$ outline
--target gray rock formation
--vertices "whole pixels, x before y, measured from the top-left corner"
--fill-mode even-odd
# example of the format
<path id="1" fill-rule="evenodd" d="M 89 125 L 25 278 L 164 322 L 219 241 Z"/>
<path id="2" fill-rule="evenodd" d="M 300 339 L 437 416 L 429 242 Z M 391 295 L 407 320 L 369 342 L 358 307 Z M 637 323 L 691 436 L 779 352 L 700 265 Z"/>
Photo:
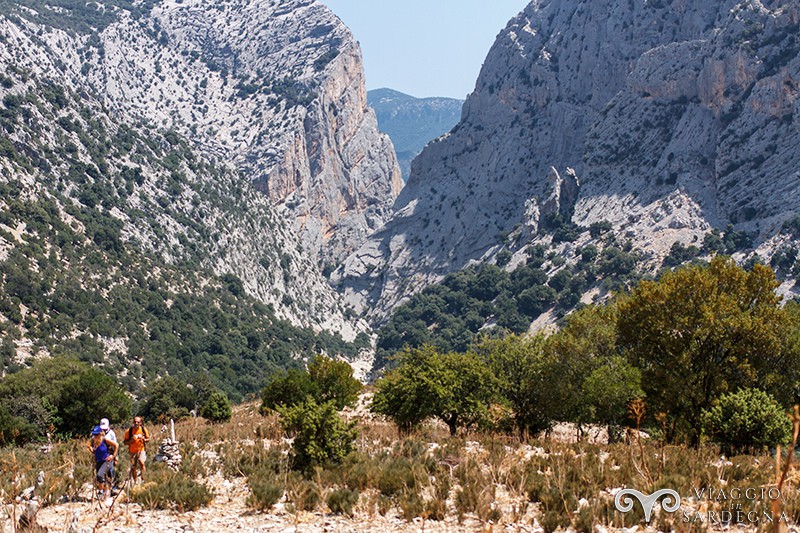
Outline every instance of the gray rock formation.
<path id="1" fill-rule="evenodd" d="M 187 159 L 150 160 L 135 153 L 108 159 L 110 171 L 80 179 L 104 188 L 104 178 L 112 182 L 127 165 L 141 172 L 124 204 L 115 207 L 126 242 L 162 256 L 167 262 L 195 261 L 219 274 L 235 273 L 247 291 L 296 323 L 341 332 L 351 339 L 356 331 L 322 274 L 323 266 L 339 262 L 385 221 L 402 182 L 390 139 L 378 131 L 374 114 L 367 106 L 360 49 L 346 27 L 324 5 L 308 0 L 209 3 L 196 0 L 166 0 L 128 9 L 79 4 L 58 12 L 8 4 L 0 14 L 0 72 L 15 73 L 0 90 L 0 97 L 24 97 L 26 92 L 50 84 L 63 92 L 66 101 L 55 117 L 34 111 L 34 119 L 46 125 L 37 138 L 19 128 L 9 134 L 9 141 L 27 153 L 42 153 L 42 146 L 61 146 L 71 141 L 77 160 L 89 163 L 97 159 L 64 124 L 75 124 L 73 132 L 95 128 L 123 139 L 127 130 L 140 139 L 155 131 L 169 140 L 153 152 L 178 148 L 188 139 Z M 62 159 L 46 172 L 28 174 L 8 163 L 5 175 L 30 186 L 32 196 L 49 194 L 47 172 L 63 182 L 67 196 L 77 194 L 68 162 Z"/>
<path id="2" fill-rule="evenodd" d="M 335 275 L 352 304 L 377 322 L 413 292 L 472 261 L 487 261 L 511 238 L 514 251 L 534 239 L 549 239 L 539 226 L 541 214 L 555 207 L 584 229 L 594 222 L 608 221 L 656 266 L 675 241 L 687 243 L 699 240 L 711 228 L 733 223 L 738 230 L 757 232 L 760 240 L 768 240 L 800 206 L 798 195 L 797 85 L 800 75 L 797 2 L 723 2 L 631 0 L 534 0 L 501 32 L 487 57 L 474 91 L 465 102 L 462 120 L 450 134 L 429 145 L 413 163 L 410 180 L 396 202 L 394 218 L 368 240 Z M 571 168 L 575 186 L 553 186 L 553 178 L 566 176 Z"/>
<path id="3" fill-rule="evenodd" d="M 387 88 L 371 90 L 367 94 L 368 104 L 374 109 L 380 130 L 389 135 L 395 148 L 404 181 L 409 178 L 411 161 L 419 154 L 427 143 L 449 131 L 460 119 L 463 100 L 439 97 L 418 98 Z"/>
<path id="4" fill-rule="evenodd" d="M 158 3 L 148 26 L 116 23 L 100 35 L 106 54 L 89 65 L 90 83 L 107 93 L 107 106 L 122 111 L 157 118 L 193 137 L 204 152 L 214 153 L 230 161 L 277 205 L 287 208 L 307 252 L 327 262 L 337 262 L 363 240 L 367 233 L 382 225 L 402 184 L 389 138 L 378 132 L 374 113 L 367 107 L 361 52 L 349 30 L 323 5 L 310 0 L 237 2 L 218 4 L 190 0 Z"/>

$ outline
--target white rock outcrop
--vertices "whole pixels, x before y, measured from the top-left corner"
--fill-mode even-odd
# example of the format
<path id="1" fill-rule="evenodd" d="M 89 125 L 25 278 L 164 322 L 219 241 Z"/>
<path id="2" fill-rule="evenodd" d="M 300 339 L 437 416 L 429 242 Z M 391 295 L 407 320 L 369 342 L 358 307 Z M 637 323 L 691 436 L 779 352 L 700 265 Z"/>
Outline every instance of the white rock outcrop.
<path id="1" fill-rule="evenodd" d="M 114 137 L 123 137 L 126 129 L 143 138 L 153 131 L 169 140 L 152 150 L 168 152 L 187 140 L 196 160 L 173 164 L 171 174 L 137 153 L 111 160 L 112 167 L 96 180 L 115 179 L 123 166 L 136 167 L 140 173 L 125 204 L 115 207 L 114 216 L 124 222 L 124 239 L 173 263 L 189 259 L 219 274 L 232 273 L 241 279 L 246 291 L 274 307 L 277 315 L 301 325 L 338 332 L 351 339 L 364 327 L 347 318 L 340 299 L 327 282 L 322 271 L 338 263 L 387 219 L 402 182 L 390 139 L 378 131 L 373 111 L 367 107 L 360 48 L 348 29 L 326 6 L 311 0 L 262 0 L 213 3 L 197 0 L 163 0 L 148 11 L 141 7 L 115 11 L 108 23 L 105 11 L 94 29 L 75 31 L 29 11 L 0 19 L 0 71 L 15 73 L 12 85 L 0 87 L 0 97 L 24 97 L 26 90 L 48 84 L 65 91 L 65 107 L 58 116 L 36 115 L 40 123 L 61 121 L 87 131 L 90 120 Z M 20 130 L 9 133 L 9 141 L 22 150 L 34 152 L 71 141 L 77 151 L 74 158 L 88 165 L 93 160 L 76 135 L 65 141 L 58 125 L 42 128 L 38 140 Z M 47 195 L 46 173 L 68 181 L 69 165 L 66 160 L 40 174 L 12 171 L 14 180 Z M 68 183 L 66 195 L 75 194 Z"/>
<path id="2" fill-rule="evenodd" d="M 798 2 L 724 2 L 635 0 L 534 0 L 500 32 L 484 63 L 473 93 L 466 99 L 461 122 L 447 135 L 430 145 L 414 160 L 410 179 L 397 200 L 393 218 L 347 259 L 334 277 L 352 304 L 377 324 L 412 293 L 473 261 L 490 259 L 511 232 L 522 235 L 518 248 L 536 237 L 540 216 L 553 207 L 581 227 L 606 220 L 656 267 L 674 242 L 697 243 L 712 227 L 723 228 L 728 224 L 757 236 L 757 242 L 769 239 L 800 207 L 798 84 L 800 80 Z M 554 182 L 569 174 L 580 187 L 553 187 Z M 576 190 L 566 204 L 561 199 Z"/>

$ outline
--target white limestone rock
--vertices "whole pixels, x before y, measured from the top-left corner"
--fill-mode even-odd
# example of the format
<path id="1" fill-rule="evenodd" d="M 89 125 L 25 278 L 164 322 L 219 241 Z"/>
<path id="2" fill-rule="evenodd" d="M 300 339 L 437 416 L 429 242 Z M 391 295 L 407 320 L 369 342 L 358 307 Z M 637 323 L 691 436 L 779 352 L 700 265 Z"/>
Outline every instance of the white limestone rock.
<path id="1" fill-rule="evenodd" d="M 768 240 L 800 207 L 798 83 L 800 79 L 800 44 L 796 36 L 799 18 L 797 2 L 724 2 L 628 0 L 534 0 L 500 32 L 484 63 L 473 93 L 466 100 L 461 121 L 449 134 L 432 143 L 413 161 L 410 179 L 396 201 L 394 217 L 346 260 L 334 277 L 350 301 L 372 321 L 379 324 L 393 308 L 426 285 L 474 261 L 491 260 L 510 232 L 519 235 L 511 252 L 538 238 L 540 218 L 556 209 L 582 227 L 606 220 L 644 256 L 644 268 L 656 269 L 674 242 L 698 244 L 709 230 L 733 224 L 735 229 L 754 233 L 759 241 Z M 572 168 L 580 189 L 562 210 L 563 191 L 552 186 Z"/>

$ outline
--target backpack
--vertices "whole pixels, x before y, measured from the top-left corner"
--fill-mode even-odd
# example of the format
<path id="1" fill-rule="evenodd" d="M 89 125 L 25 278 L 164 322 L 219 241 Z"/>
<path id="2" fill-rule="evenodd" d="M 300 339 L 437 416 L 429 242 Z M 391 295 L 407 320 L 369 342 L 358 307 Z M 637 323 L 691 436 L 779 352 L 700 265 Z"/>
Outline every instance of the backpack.
<path id="1" fill-rule="evenodd" d="M 132 439 L 132 432 L 133 426 L 130 426 L 125 432 L 123 438 L 123 443 L 128 445 Z M 149 439 L 149 433 L 145 426 L 142 425 L 142 431 L 145 439 Z"/>

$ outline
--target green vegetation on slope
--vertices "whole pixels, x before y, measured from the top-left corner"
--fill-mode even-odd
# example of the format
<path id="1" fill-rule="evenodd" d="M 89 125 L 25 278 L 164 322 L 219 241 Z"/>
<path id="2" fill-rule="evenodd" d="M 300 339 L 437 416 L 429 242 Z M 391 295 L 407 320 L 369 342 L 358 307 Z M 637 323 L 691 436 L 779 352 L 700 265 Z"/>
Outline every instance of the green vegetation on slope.
<path id="1" fill-rule="evenodd" d="M 412 347 L 430 344 L 444 351 L 465 351 L 480 331 L 491 325 L 515 333 L 527 331 L 531 322 L 544 312 L 553 308 L 557 316 L 561 316 L 578 304 L 583 293 L 594 285 L 614 290 L 637 278 L 637 257 L 627 245 L 620 246 L 609 233 L 606 238 L 606 246 L 600 251 L 592 244 L 577 251 L 579 259 L 574 266 L 564 266 L 564 259 L 552 253 L 546 255 L 546 249 L 539 245 L 527 247 L 528 261 L 510 272 L 490 264 L 465 269 L 447 276 L 441 283 L 428 287 L 397 309 L 385 326 L 380 329 L 377 344 L 376 368 L 382 368 L 393 354 L 407 346 Z"/>
<path id="2" fill-rule="evenodd" d="M 276 217 L 267 209 L 250 201 L 257 192 L 249 189 L 233 173 L 197 156 L 177 133 L 142 124 L 115 125 L 100 105 L 54 82 L 16 68 L 9 68 L 1 81 L 5 94 L 0 105 L 0 300 L 0 370 L 13 373 L 22 370 L 33 356 L 66 354 L 93 365 L 120 380 L 124 388 L 138 396 L 147 382 L 166 374 L 191 383 L 201 371 L 234 401 L 259 390 L 268 377 L 280 369 L 300 366 L 298 359 L 320 353 L 353 355 L 368 342 L 363 334 L 356 343 L 347 343 L 337 336 L 299 327 L 277 318 L 274 309 L 247 295 L 242 281 L 235 274 L 214 275 L 212 256 L 227 252 L 218 245 L 239 220 L 265 234 L 256 265 L 270 276 L 276 271 L 287 287 L 302 273 L 290 256 L 284 252 Z M 313 312 L 301 302 L 293 304 L 302 311 Z"/>
<path id="3" fill-rule="evenodd" d="M 521 435 L 547 430 L 555 421 L 605 424 L 612 434 L 630 421 L 626 413 L 631 401 L 638 400 L 647 407 L 647 416 L 639 420 L 668 441 L 699 443 L 704 429 L 711 429 L 713 438 L 736 448 L 784 443 L 787 433 L 773 430 L 776 425 L 763 422 L 763 414 L 756 410 L 749 419 L 769 430 L 770 442 L 753 437 L 760 432 L 750 427 L 738 428 L 714 408 L 736 390 L 757 389 L 777 405 L 784 409 L 800 400 L 800 305 L 790 302 L 781 308 L 774 273 L 762 264 L 747 272 L 728 258 L 716 257 L 707 266 L 695 265 L 664 274 L 659 281 L 641 281 L 630 293 L 621 295 L 603 306 L 588 306 L 567 317 L 566 326 L 552 336 L 484 338 L 464 352 L 447 352 L 428 345 L 407 349 L 399 355 L 396 366 L 377 382 L 373 409 L 393 419 L 404 432 L 434 416 L 447 422 L 453 434 L 462 426 L 505 423 L 488 416 L 492 404 L 499 403 L 510 409 L 507 418 Z M 782 410 L 774 407 L 769 417 Z"/>
<path id="4" fill-rule="evenodd" d="M 292 365 L 292 355 L 322 352 L 355 354 L 359 346 L 350 345 L 329 334 L 318 334 L 275 318 L 272 309 L 247 296 L 235 275 L 214 278 L 210 273 L 165 265 L 156 259 L 119 245 L 118 235 L 103 233 L 99 239 L 76 233 L 58 217 L 55 204 L 41 200 L 35 203 L 17 202 L 4 214 L 10 226 L 16 227 L 15 213 L 23 213 L 30 226 L 26 227 L 25 242 L 16 244 L 1 264 L 5 275 L 0 286 L 0 309 L 11 321 L 0 324 L 0 333 L 4 337 L 0 366 L 15 371 L 12 340 L 22 336 L 33 341 L 33 354 L 42 349 L 50 353 L 75 353 L 84 361 L 103 365 L 112 376 L 126 371 L 122 381 L 131 392 L 139 390 L 142 379 L 166 373 L 188 379 L 199 369 L 207 370 L 214 383 L 235 399 L 259 389 L 264 379 L 277 370 Z M 117 226 L 93 219 L 93 210 L 77 214 L 87 225 L 112 231 Z M 104 345 L 116 339 L 124 341 L 119 348 L 108 351 Z M 0 235 L 9 242 L 15 237 L 3 229 Z"/>
<path id="5" fill-rule="evenodd" d="M 9 17 L 18 16 L 36 23 L 81 34 L 87 34 L 101 31 L 116 20 L 120 10 L 127 10 L 135 19 L 148 14 L 152 8 L 156 4 L 156 0 L 145 0 L 138 2 L 127 0 L 107 0 L 100 2 L 73 0 L 0 0 L 0 14 Z"/>

